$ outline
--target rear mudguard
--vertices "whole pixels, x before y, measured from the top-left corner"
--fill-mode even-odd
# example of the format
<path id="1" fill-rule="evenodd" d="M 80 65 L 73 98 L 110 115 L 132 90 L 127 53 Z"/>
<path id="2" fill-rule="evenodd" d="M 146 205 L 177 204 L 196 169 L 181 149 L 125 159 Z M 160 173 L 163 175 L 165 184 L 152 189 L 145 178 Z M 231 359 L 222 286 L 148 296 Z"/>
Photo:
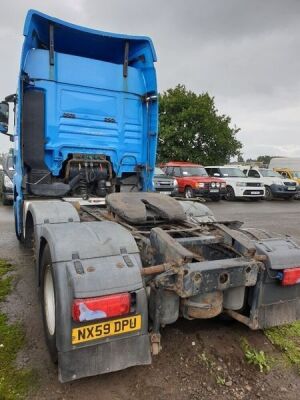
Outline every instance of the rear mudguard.
<path id="1" fill-rule="evenodd" d="M 27 236 L 33 235 L 32 239 L 34 244 L 34 248 L 36 265 L 36 276 L 39 286 L 40 281 L 39 260 L 40 256 L 41 230 L 44 225 L 55 224 L 64 224 L 69 222 L 80 223 L 80 219 L 78 213 L 74 207 L 69 203 L 58 200 L 46 200 L 40 201 L 38 200 L 34 201 L 25 201 L 23 208 L 23 222 L 24 220 L 23 235 L 25 241 L 29 241 L 31 239 Z"/>
<path id="2" fill-rule="evenodd" d="M 257 285 L 256 292 L 253 292 L 253 299 L 256 319 L 258 328 L 262 329 L 274 326 L 290 323 L 296 320 L 300 320 L 300 284 L 296 284 L 291 286 L 282 286 L 278 273 L 283 270 L 296 267 L 300 267 L 300 249 L 298 245 L 289 238 L 270 238 L 256 242 L 257 253 L 265 255 L 267 258 L 265 265 L 265 270 L 261 272 L 261 277 Z"/>
<path id="3" fill-rule="evenodd" d="M 56 344 L 58 352 L 58 361 L 59 381 L 65 382 L 89 376 L 120 370 L 131 366 L 151 363 L 150 343 L 148 333 L 148 318 L 147 297 L 140 271 L 141 263 L 139 252 L 135 241 L 130 233 L 123 227 L 113 222 L 89 222 L 77 223 L 76 215 L 70 216 L 73 212 L 70 208 L 67 213 L 73 222 L 58 221 L 59 217 L 51 219 L 51 211 L 43 221 L 42 215 L 34 212 L 34 207 L 29 207 L 36 225 L 35 237 L 38 259 L 38 266 L 43 246 L 48 242 L 50 249 L 53 269 L 56 298 Z M 74 298 L 95 297 L 122 292 L 133 292 L 136 300 L 136 314 L 140 314 L 142 319 L 142 327 L 139 331 L 72 345 L 72 328 L 78 327 L 71 317 L 72 302 Z M 90 321 L 81 325 L 90 325 L 96 321 Z"/>
<path id="4" fill-rule="evenodd" d="M 282 286 L 278 273 L 283 270 L 300 266 L 300 248 L 291 238 L 278 235 L 270 234 L 262 230 L 254 229 L 242 229 L 240 233 L 250 237 L 256 249 L 256 254 L 265 256 L 264 268 L 260 272 L 258 277 L 257 284 L 253 287 L 249 288 L 248 303 L 250 310 L 250 316 L 246 319 L 242 317 L 241 322 L 246 323 L 251 329 L 263 329 L 290 323 L 300 319 L 300 284 L 296 284 L 291 286 Z M 240 318 L 236 315 L 232 315 L 235 317 Z"/>

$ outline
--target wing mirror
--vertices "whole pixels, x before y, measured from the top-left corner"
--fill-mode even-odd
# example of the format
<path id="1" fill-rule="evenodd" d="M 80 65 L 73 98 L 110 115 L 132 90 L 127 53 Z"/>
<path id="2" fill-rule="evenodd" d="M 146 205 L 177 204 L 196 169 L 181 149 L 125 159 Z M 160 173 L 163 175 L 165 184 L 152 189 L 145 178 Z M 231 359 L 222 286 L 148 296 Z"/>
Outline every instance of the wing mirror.
<path id="1" fill-rule="evenodd" d="M 9 106 L 8 102 L 4 101 L 0 103 L 0 132 L 4 134 L 8 134 L 8 130 L 9 114 Z"/>

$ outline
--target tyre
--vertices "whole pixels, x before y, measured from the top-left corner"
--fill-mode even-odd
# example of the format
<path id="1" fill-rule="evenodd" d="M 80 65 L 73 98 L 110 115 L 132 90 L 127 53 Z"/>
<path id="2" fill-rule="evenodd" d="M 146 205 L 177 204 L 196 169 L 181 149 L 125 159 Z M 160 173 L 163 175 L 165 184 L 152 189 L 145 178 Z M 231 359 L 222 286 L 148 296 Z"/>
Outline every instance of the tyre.
<path id="1" fill-rule="evenodd" d="M 52 361 L 56 364 L 58 359 L 56 343 L 56 298 L 55 291 L 54 276 L 51 257 L 49 246 L 47 243 L 42 253 L 40 269 L 41 267 L 41 299 L 44 331 L 46 342 Z"/>
<path id="2" fill-rule="evenodd" d="M 225 199 L 229 201 L 233 201 L 235 199 L 235 195 L 234 190 L 231 186 L 227 186 L 226 189 Z"/>
<path id="3" fill-rule="evenodd" d="M 25 227 L 25 238 L 23 234 L 22 235 L 21 240 L 25 248 L 32 249 L 34 248 L 34 228 L 33 219 L 31 213 L 28 213 L 26 220 Z"/>
<path id="4" fill-rule="evenodd" d="M 265 196 L 266 200 L 272 200 L 273 198 L 273 194 L 270 188 L 271 187 L 266 186 L 265 189 Z"/>
<path id="5" fill-rule="evenodd" d="M 26 237 L 24 237 L 23 229 L 21 234 L 18 233 L 17 222 L 16 209 L 16 205 L 14 205 L 14 219 L 15 231 L 16 237 L 21 244 L 26 248 L 31 249 L 34 247 L 34 230 L 33 221 L 31 216 L 30 214 L 30 219 L 31 220 L 27 219 L 25 229 Z"/>
<path id="6" fill-rule="evenodd" d="M 195 196 L 194 197 L 194 193 L 193 189 L 189 186 L 185 188 L 184 193 L 184 197 L 188 199 L 194 198 Z"/>
<path id="7" fill-rule="evenodd" d="M 22 235 L 18 233 L 17 221 L 16 208 L 16 204 L 14 204 L 14 218 L 15 232 L 17 240 L 21 242 L 22 240 Z"/>

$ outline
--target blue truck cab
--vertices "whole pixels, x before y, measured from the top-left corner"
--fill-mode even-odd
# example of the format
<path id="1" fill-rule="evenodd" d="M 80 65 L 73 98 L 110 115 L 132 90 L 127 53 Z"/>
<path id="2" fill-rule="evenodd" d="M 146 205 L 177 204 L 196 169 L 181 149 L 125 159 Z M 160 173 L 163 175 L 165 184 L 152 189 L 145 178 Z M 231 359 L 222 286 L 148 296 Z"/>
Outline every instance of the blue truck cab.
<path id="1" fill-rule="evenodd" d="M 152 41 L 146 37 L 108 33 L 73 25 L 31 9 L 27 15 L 23 31 L 24 39 L 16 94 L 7 96 L 0 104 L 0 132 L 9 135 L 14 143 L 14 208 L 16 236 L 27 247 L 35 246 L 37 282 L 42 291 L 41 298 L 46 341 L 53 361 L 58 361 L 59 378 L 62 382 L 151 362 L 148 328 L 148 313 L 147 298 L 140 272 L 141 265 L 135 240 L 125 229 L 113 222 L 80 222 L 79 215 L 71 204 L 79 200 L 80 204 L 105 206 L 105 199 L 108 194 L 153 192 L 153 178 L 156 156 L 158 121 L 157 85 L 155 68 L 156 56 Z M 99 314 L 106 317 L 119 316 L 118 321 L 106 322 L 94 329 L 95 339 L 81 330 L 82 321 L 94 320 Z M 14 104 L 14 135 L 8 134 L 9 102 Z M 98 299 L 95 304 L 75 303 L 80 297 Z M 86 274 L 88 267 L 83 258 L 93 265 L 93 274 Z M 129 273 L 115 265 L 123 266 L 124 260 L 130 267 Z M 121 319 L 125 309 L 131 315 L 135 311 L 136 315 Z M 111 313 L 111 304 L 119 311 Z M 113 338 L 106 339 L 107 329 Z M 101 307 L 102 311 L 93 311 L 93 307 Z"/>
<path id="2" fill-rule="evenodd" d="M 146 37 L 113 34 L 81 27 L 53 18 L 31 9 L 27 15 L 24 28 L 24 42 L 22 51 L 17 95 L 9 98 L 15 102 L 16 117 L 14 134 L 16 173 L 14 182 L 16 227 L 17 236 L 22 237 L 23 221 L 23 201 L 29 198 L 60 198 L 65 197 L 104 198 L 107 193 L 122 191 L 151 191 L 156 154 L 158 109 L 156 75 L 154 65 L 156 57 L 152 41 Z"/>

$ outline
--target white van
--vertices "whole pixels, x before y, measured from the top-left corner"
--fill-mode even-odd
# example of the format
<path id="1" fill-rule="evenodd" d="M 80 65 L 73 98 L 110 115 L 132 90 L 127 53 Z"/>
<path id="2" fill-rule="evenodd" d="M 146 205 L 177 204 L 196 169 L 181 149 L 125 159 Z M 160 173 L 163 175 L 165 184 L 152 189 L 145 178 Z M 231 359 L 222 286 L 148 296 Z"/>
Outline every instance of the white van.
<path id="1" fill-rule="evenodd" d="M 206 166 L 205 168 L 209 176 L 220 177 L 226 181 L 226 192 L 225 199 L 229 200 L 233 200 L 237 198 L 248 198 L 254 200 L 259 200 L 264 198 L 265 194 L 265 188 L 263 183 L 259 179 L 251 178 L 246 177 L 240 168 L 232 166 Z"/>
<path id="2" fill-rule="evenodd" d="M 290 169 L 294 171 L 300 171 L 300 158 L 298 157 L 275 157 L 270 160 L 269 169 L 286 168 Z"/>

